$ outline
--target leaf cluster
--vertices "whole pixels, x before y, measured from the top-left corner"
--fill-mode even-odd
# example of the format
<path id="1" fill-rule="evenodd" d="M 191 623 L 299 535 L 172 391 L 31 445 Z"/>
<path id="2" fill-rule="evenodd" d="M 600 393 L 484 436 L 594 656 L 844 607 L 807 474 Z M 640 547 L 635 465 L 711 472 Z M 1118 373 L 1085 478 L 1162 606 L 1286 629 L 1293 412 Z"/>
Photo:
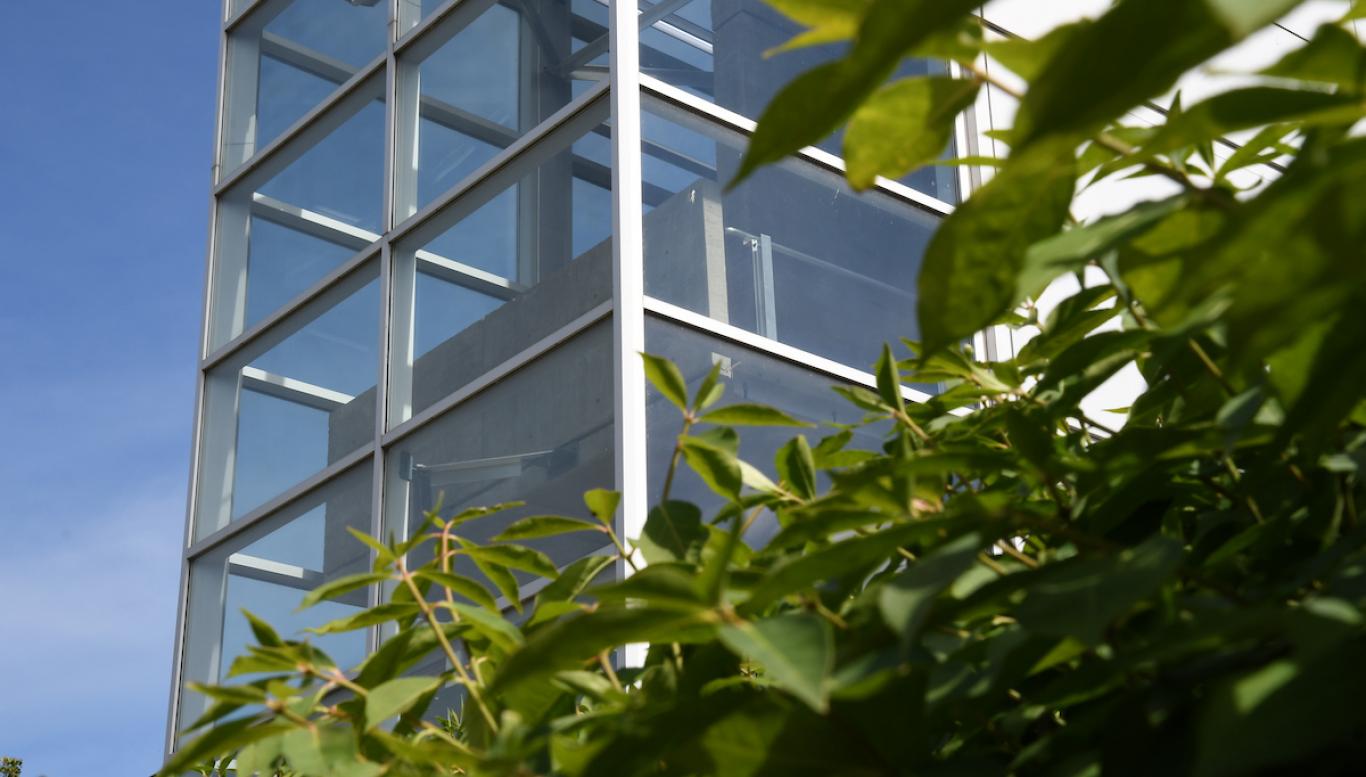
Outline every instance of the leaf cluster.
<path id="1" fill-rule="evenodd" d="M 639 537 L 624 537 L 617 493 L 588 492 L 583 515 L 527 517 L 484 546 L 463 537 L 461 527 L 501 508 L 471 509 L 448 520 L 433 514 L 411 538 L 369 539 L 373 571 L 324 584 L 305 605 L 380 583 L 385 601 L 317 631 L 377 630 L 381 646 L 358 667 L 339 668 L 322 652 L 251 617 L 257 643 L 231 667 L 239 682 L 197 688 L 216 701 L 163 772 L 234 767 L 240 775 L 668 775 L 1153 774 L 1350 773 L 1366 754 L 1366 526 L 1361 515 L 1366 450 L 1366 141 L 1350 132 L 1366 111 L 1366 49 L 1340 24 L 1329 24 L 1246 86 L 1186 107 L 1171 99 L 1158 126 L 1126 124 L 1190 71 L 1298 5 L 1292 0 L 1120 0 L 1103 16 L 1030 41 L 990 39 L 968 3 L 921 0 L 774 0 L 773 5 L 811 28 L 788 47 L 849 40 L 848 56 L 801 76 L 775 98 L 754 135 L 741 176 L 847 125 L 848 178 L 858 187 L 934 160 L 959 114 L 987 84 L 1017 94 L 1021 109 L 993 178 L 945 220 L 929 247 L 920 278 L 920 340 L 885 347 L 871 386 L 837 388 L 886 438 L 876 451 L 853 448 L 855 427 L 815 428 L 772 407 L 726 403 L 718 367 L 693 392 L 669 360 L 645 354 L 646 376 L 683 419 L 671 463 Z M 1086 222 L 1073 215 L 1076 194 L 1106 182 L 1159 177 L 1173 194 Z M 521 540 L 598 531 L 617 552 L 558 567 Z M 740 426 L 797 429 L 766 470 L 739 457 Z M 963 342 L 987 326 L 1011 326 L 1025 343 L 1009 360 L 981 361 Z M 1120 413 L 1097 414 L 1087 399 L 1123 370 L 1141 376 L 1143 388 Z M 953 58 L 966 75 L 884 83 L 905 56 Z M 687 466 L 715 493 L 715 510 L 670 498 L 675 472 Z M 1042 290 L 1074 276 L 1076 290 L 1046 311 L 1034 302 Z M 984 57 L 1016 74 L 1024 89 L 994 81 Z M 909 402 L 907 384 L 941 384 L 932 398 Z M 453 571 L 461 554 L 478 565 L 480 580 Z M 779 526 L 766 543 L 751 540 L 758 521 Z M 527 597 L 513 572 L 544 579 Z M 1274 179 L 1247 184 L 1252 171 L 1269 169 Z"/>

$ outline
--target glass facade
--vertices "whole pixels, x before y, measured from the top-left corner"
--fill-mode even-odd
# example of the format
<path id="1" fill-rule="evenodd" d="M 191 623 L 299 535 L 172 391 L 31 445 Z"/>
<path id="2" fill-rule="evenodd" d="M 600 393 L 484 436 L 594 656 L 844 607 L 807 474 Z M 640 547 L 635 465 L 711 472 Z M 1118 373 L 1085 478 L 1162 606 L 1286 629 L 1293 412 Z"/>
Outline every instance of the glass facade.
<path id="1" fill-rule="evenodd" d="M 838 54 L 836 46 L 765 57 L 796 28 L 757 0 L 661 0 L 618 9 L 604 0 L 228 0 L 225 7 L 223 84 L 197 425 L 168 746 L 205 705 L 186 684 L 219 680 L 250 641 L 243 608 L 294 634 L 376 600 L 368 588 L 318 609 L 294 612 L 305 591 L 328 579 L 368 568 L 370 552 L 345 530 L 406 534 L 424 511 L 520 500 L 527 506 L 461 529 L 482 542 L 522 514 L 585 514 L 580 495 L 593 487 L 623 491 L 620 532 L 636 537 L 678 425 L 677 411 L 645 390 L 638 350 L 674 358 L 691 382 L 721 362 L 730 400 L 770 403 L 817 423 L 851 422 L 859 413 L 829 390 L 831 383 L 874 384 L 869 371 L 882 341 L 915 335 L 915 276 L 928 237 L 957 197 L 959 168 L 930 168 L 855 194 L 840 179 L 837 135 L 727 191 L 757 114 L 790 76 Z M 547 538 L 538 546 L 560 566 L 604 550 L 599 535 Z M 382 639 L 374 630 L 314 640 L 341 663 L 353 664 Z M 742 456 L 765 470 L 787 433 L 747 430 Z M 674 495 L 715 506 L 701 483 L 683 474 Z M 638 54 L 638 70 L 614 71 L 613 45 Z M 912 61 L 905 73 L 933 72 L 936 63 Z M 749 540 L 760 543 L 772 527 L 760 522 Z"/>

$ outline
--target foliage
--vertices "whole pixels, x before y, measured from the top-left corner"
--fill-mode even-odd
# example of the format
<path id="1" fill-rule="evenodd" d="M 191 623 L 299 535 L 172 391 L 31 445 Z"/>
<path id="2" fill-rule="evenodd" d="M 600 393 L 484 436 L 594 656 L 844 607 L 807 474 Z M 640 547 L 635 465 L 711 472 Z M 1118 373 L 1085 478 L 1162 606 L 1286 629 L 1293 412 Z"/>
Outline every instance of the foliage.
<path id="1" fill-rule="evenodd" d="M 0 758 L 0 777 L 20 777 L 23 761 L 19 759 L 8 757 Z"/>
<path id="2" fill-rule="evenodd" d="M 744 173 L 818 140 L 847 121 L 851 180 L 860 186 L 933 160 L 957 113 L 983 85 L 1017 93 L 979 65 L 983 52 L 1026 84 L 996 175 L 944 221 L 928 250 L 920 279 L 920 339 L 899 359 L 889 346 L 876 367 L 877 389 L 840 388 L 887 437 L 882 450 L 853 450 L 851 428 L 801 431 L 776 453 L 771 478 L 739 458 L 737 426 L 799 424 L 773 408 L 723 404 L 716 370 L 693 393 L 667 359 L 646 357 L 647 377 L 683 418 L 667 482 L 638 539 L 618 536 L 618 495 L 589 492 L 584 516 L 525 518 L 486 548 L 460 540 L 461 526 L 501 509 L 470 510 L 448 521 L 432 516 L 410 540 L 373 541 L 374 572 L 324 584 L 306 604 L 383 581 L 385 603 L 318 631 L 384 628 L 381 649 L 347 673 L 309 643 L 286 640 L 253 618 L 257 643 L 230 671 L 256 679 L 198 689 L 216 700 L 164 773 L 235 755 L 240 774 L 643 775 L 1146 774 L 1347 773 L 1366 756 L 1366 624 L 1366 525 L 1361 521 L 1366 444 L 1366 141 L 1347 132 L 1364 114 L 1366 48 L 1333 24 L 1245 86 L 1184 107 L 1175 99 L 1158 127 L 1127 124 L 1129 111 L 1171 90 L 1178 77 L 1292 9 L 1294 0 L 1120 0 L 1100 19 L 1064 27 L 1037 41 L 986 41 L 969 3 L 922 0 L 773 0 L 812 30 L 788 46 L 853 39 L 847 57 L 800 77 L 775 98 L 754 135 Z M 1124 178 L 1166 179 L 1173 194 L 1084 223 L 1072 216 L 1075 192 Z M 559 569 L 516 539 L 599 531 L 618 551 Z M 1136 369 L 1146 383 L 1119 425 L 1105 425 L 1081 403 L 1121 369 Z M 979 361 L 962 342 L 993 323 L 1036 335 L 1009 360 Z M 954 58 L 966 75 L 883 83 L 908 54 Z M 679 466 L 694 469 L 724 505 L 711 515 L 669 496 Z M 512 570 L 550 579 L 520 615 L 500 608 L 494 596 L 515 594 Z M 1085 283 L 1048 312 L 1031 302 L 1048 285 L 1073 274 Z M 924 402 L 905 401 L 901 384 L 940 383 L 944 390 Z M 762 548 L 744 541 L 758 520 L 781 526 Z M 436 651 L 447 660 L 439 677 L 409 673 Z M 456 575 L 453 558 L 477 559 L 486 581 Z M 463 688 L 457 710 L 432 705 L 446 686 Z M 1247 182 L 1256 164 L 1280 166 L 1276 180 Z M 1240 147 L 1218 140 L 1248 130 Z"/>

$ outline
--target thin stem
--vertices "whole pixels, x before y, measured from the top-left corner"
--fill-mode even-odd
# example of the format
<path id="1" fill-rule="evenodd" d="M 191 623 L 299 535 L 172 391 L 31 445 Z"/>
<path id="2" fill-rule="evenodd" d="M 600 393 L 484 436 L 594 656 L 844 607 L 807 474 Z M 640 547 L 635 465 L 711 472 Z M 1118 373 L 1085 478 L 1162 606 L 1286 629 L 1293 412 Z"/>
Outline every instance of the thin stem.
<path id="1" fill-rule="evenodd" d="M 401 557 L 396 560 L 396 566 L 403 582 L 405 583 L 434 633 L 445 654 L 489 726 L 491 731 L 498 732 L 497 722 L 484 700 L 477 684 L 473 682 L 462 662 L 448 639 L 435 615 L 434 611 L 417 586 L 414 579 L 407 569 L 405 559 Z"/>
<path id="2" fill-rule="evenodd" d="M 609 659 L 607 651 L 604 651 L 598 654 L 598 661 L 610 683 L 618 692 L 625 693 L 624 688 Z"/>

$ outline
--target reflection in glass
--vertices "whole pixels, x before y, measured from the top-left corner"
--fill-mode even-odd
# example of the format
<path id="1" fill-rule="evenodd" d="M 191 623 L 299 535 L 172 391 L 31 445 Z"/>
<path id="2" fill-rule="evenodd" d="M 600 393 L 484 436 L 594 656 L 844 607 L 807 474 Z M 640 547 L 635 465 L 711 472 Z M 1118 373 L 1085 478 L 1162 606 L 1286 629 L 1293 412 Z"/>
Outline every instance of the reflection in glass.
<path id="1" fill-rule="evenodd" d="M 371 469 L 368 463 L 350 471 L 195 560 L 191 566 L 183 683 L 224 681 L 234 658 L 246 652 L 247 645 L 256 644 L 242 609 L 270 623 L 285 639 L 302 640 L 307 638 L 342 667 L 352 667 L 363 658 L 366 647 L 365 631 L 316 636 L 303 630 L 356 613 L 368 605 L 369 590 L 361 589 L 302 611 L 296 611 L 305 594 L 322 583 L 369 569 L 368 549 L 347 532 L 347 528 L 370 533 Z M 185 688 L 179 716 L 183 727 L 205 710 L 207 700 Z"/>
<path id="2" fill-rule="evenodd" d="M 612 335 L 608 324 L 599 323 L 397 443 L 386 455 L 385 516 L 387 530 L 402 535 L 417 529 L 427 511 L 439 508 L 446 517 L 472 506 L 485 506 L 516 500 L 526 506 L 460 524 L 457 534 L 485 545 L 514 519 L 536 514 L 585 515 L 582 493 L 593 488 L 611 488 L 614 479 L 613 436 Z M 528 541 L 560 566 L 601 550 L 608 543 L 602 533 L 586 532 Z M 465 557 L 457 559 L 456 571 L 482 580 L 480 573 Z"/>
<path id="3" fill-rule="evenodd" d="M 610 130 L 599 123 L 608 106 L 602 101 L 531 149 L 522 158 L 436 215 L 394 252 L 393 303 L 394 318 L 388 419 L 391 426 L 403 421 L 611 297 L 611 211 Z"/>
<path id="4" fill-rule="evenodd" d="M 224 113 L 223 173 L 231 171 L 265 147 L 386 49 L 387 3 L 346 2 L 342 0 L 294 0 L 287 4 L 266 4 L 235 27 L 229 38 Z"/>
<path id="5" fill-rule="evenodd" d="M 921 258 L 938 218 L 879 192 L 855 195 L 838 176 L 795 159 L 764 168 L 733 190 L 724 190 L 738 166 L 743 147 L 741 138 L 654 103 L 643 116 L 646 294 L 724 322 L 861 369 L 868 369 L 877 359 L 883 343 L 916 336 L 916 281 Z"/>
<path id="6" fill-rule="evenodd" d="M 725 392 L 717 407 L 739 402 L 758 403 L 779 408 L 799 419 L 822 426 L 816 430 L 749 426 L 740 431 L 740 457 L 777 480 L 773 459 L 778 449 L 797 434 L 804 434 L 813 447 L 821 438 L 838 432 L 832 425 L 857 423 L 865 413 L 832 390 L 837 381 L 768 355 L 716 339 L 683 327 L 648 316 L 646 320 L 646 351 L 674 360 L 685 377 L 691 397 L 714 364 L 720 363 Z M 657 503 L 682 422 L 679 410 L 650 386 L 647 397 L 647 466 L 650 503 Z M 708 518 L 724 505 L 724 499 L 713 492 L 696 474 L 681 463 L 671 486 L 671 498 L 695 503 Z M 766 512 L 744 536 L 752 546 L 761 547 L 779 529 L 775 517 Z M 877 450 L 881 446 L 884 430 L 876 426 L 857 429 L 849 449 Z M 696 430 L 705 431 L 708 427 L 702 424 Z"/>
<path id="7" fill-rule="evenodd" d="M 375 387 L 378 364 L 378 283 L 376 265 L 372 263 L 334 289 L 207 374 L 203 446 L 195 537 L 201 539 L 237 519 L 369 442 L 374 436 Z"/>
<path id="8" fill-rule="evenodd" d="M 770 52 L 806 29 L 761 0 L 642 0 L 640 71 L 744 116 L 757 119 L 776 93 L 802 73 L 844 55 L 847 45 L 837 44 L 800 48 L 774 55 Z M 958 200 L 957 173 L 953 168 L 927 167 L 903 177 L 904 184 L 948 202 Z M 944 65 L 936 61 L 909 59 L 902 64 L 895 77 L 944 73 Z M 842 130 L 817 145 L 822 149 L 841 156 Z"/>
<path id="9" fill-rule="evenodd" d="M 220 198 L 215 234 L 213 308 L 210 323 L 210 348 L 221 346 L 317 283 L 361 249 L 377 240 L 382 229 L 384 106 L 376 97 L 381 84 L 378 79 L 336 110 L 270 162 L 270 167 L 252 175 Z"/>
<path id="10" fill-rule="evenodd" d="M 597 22 L 579 15 L 579 5 L 563 0 L 530 0 L 525 3 L 496 3 L 491 0 L 463 0 L 461 7 L 424 36 L 419 46 L 400 62 L 398 87 L 401 97 L 399 134 L 402 147 L 395 196 L 395 221 L 401 221 L 459 182 L 587 88 L 592 81 L 605 79 L 607 54 L 605 49 L 590 57 L 583 36 L 599 29 Z"/>

